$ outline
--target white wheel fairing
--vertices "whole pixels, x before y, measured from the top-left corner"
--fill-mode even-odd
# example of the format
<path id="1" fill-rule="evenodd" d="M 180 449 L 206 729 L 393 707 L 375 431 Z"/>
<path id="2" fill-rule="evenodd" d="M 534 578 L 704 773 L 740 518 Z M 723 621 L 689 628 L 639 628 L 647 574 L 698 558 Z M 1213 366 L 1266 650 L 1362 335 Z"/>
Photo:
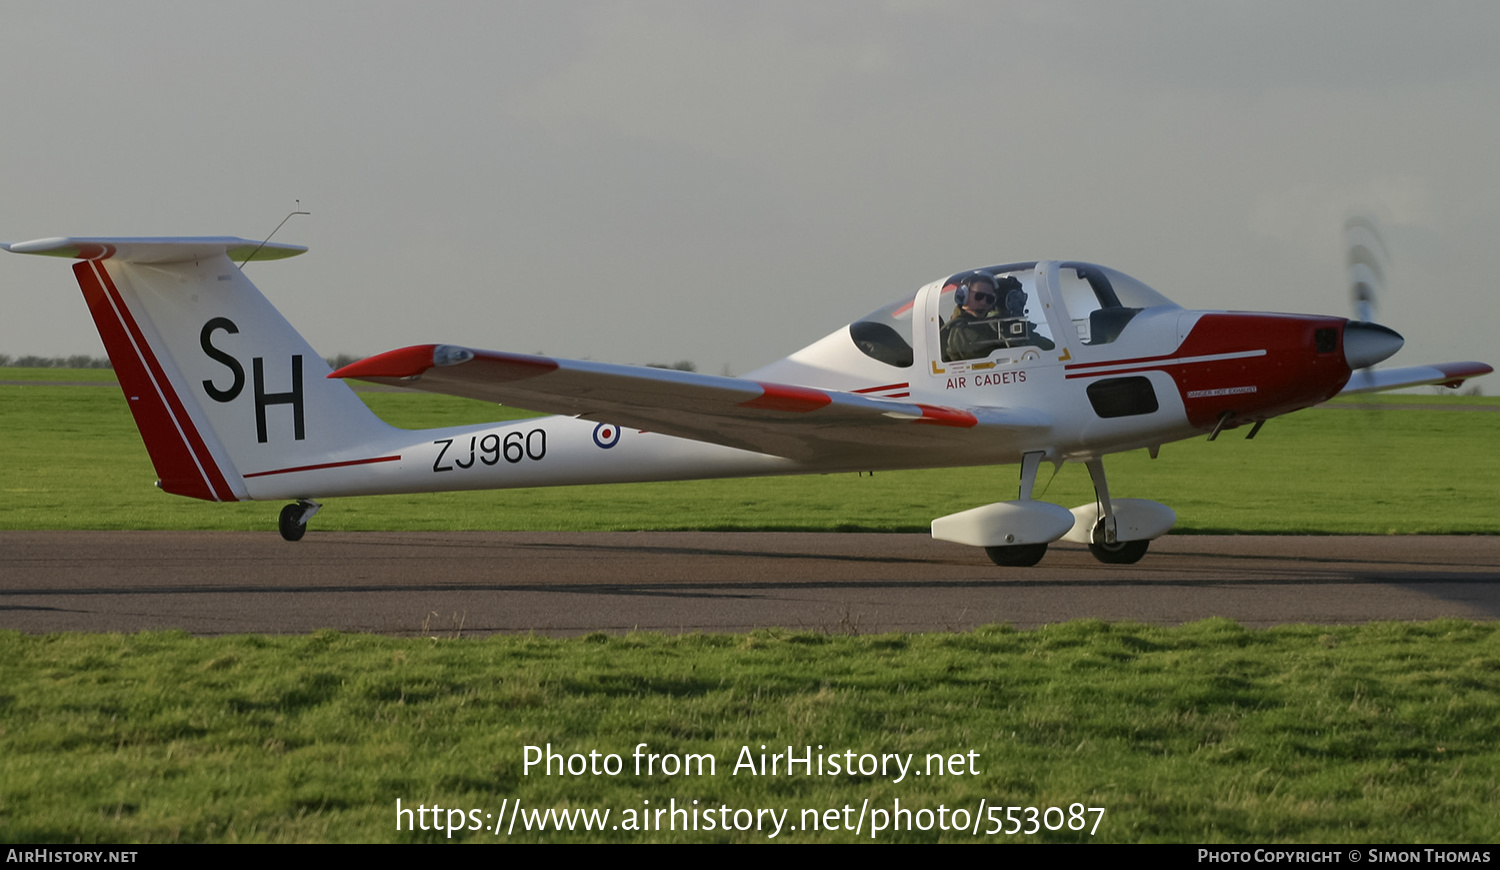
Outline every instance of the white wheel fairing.
<path id="1" fill-rule="evenodd" d="M 1122 542 L 1154 539 L 1166 534 L 1175 524 L 1175 512 L 1166 505 L 1149 500 L 1126 498 L 1115 498 L 1110 500 L 1116 522 L 1116 539 Z M 1093 531 L 1099 519 L 1098 504 L 1093 502 L 1072 509 L 1070 513 L 1076 521 L 1062 539 L 1075 543 L 1093 544 Z"/>
<path id="2" fill-rule="evenodd" d="M 932 520 L 932 535 L 934 539 L 981 547 L 1009 547 L 1024 545 L 1044 544 L 1062 537 L 1073 525 L 1075 517 L 1066 509 L 1051 503 L 1027 500 L 994 503 Z"/>

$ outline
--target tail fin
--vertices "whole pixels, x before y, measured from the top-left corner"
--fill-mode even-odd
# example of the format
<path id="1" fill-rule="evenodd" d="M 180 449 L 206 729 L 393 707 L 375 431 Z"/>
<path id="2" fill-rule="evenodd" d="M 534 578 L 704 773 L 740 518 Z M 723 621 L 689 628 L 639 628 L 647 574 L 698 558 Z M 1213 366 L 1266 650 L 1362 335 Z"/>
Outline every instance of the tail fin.
<path id="1" fill-rule="evenodd" d="M 78 258 L 73 268 L 158 475 L 163 491 L 207 500 L 233 501 L 264 496 L 246 481 L 293 470 L 340 464 L 384 441 L 393 430 L 377 418 L 342 381 L 327 379 L 328 365 L 262 295 L 230 258 L 254 255 L 256 260 L 296 256 L 306 248 L 215 236 L 211 238 L 59 238 L 5 245 L 8 251 Z"/>

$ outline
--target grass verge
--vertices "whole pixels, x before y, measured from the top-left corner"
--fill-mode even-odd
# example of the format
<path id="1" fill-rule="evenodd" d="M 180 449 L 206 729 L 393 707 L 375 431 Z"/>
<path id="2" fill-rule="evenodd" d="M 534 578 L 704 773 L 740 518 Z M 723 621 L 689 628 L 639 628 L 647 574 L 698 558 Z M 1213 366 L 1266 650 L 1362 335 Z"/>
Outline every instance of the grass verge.
<path id="1" fill-rule="evenodd" d="M 429 841 L 450 839 L 442 830 L 397 830 L 396 804 L 465 810 L 454 841 L 766 841 L 768 830 L 688 830 L 628 830 L 630 813 L 673 806 L 785 811 L 780 841 L 870 840 L 874 809 L 908 808 L 913 829 L 879 831 L 877 841 L 1326 842 L 1468 843 L 1492 840 L 1500 782 L 1500 626 L 1455 621 L 1250 631 L 1221 619 L 1169 629 L 1088 621 L 1021 632 L 998 626 L 966 634 L 844 637 L 770 630 L 739 636 L 594 635 L 566 640 L 525 637 L 405 640 L 325 631 L 311 636 L 191 638 L 179 633 L 29 636 L 0 632 L 0 840 L 11 843 L 214 841 Z M 752 773 L 735 762 L 790 747 L 799 755 L 894 754 L 965 756 L 963 772 L 938 775 Z M 1096 834 L 1070 830 L 991 836 L 980 803 L 1002 806 L 1105 807 Z M 492 818 L 517 801 L 527 810 L 610 810 L 605 830 L 527 830 L 529 817 L 496 835 Z M 526 745 L 562 754 L 620 755 L 620 773 L 570 775 L 523 769 Z M 643 742 L 647 753 L 712 756 L 712 775 L 637 774 L 631 754 Z M 940 829 L 938 809 L 967 811 L 970 832 Z M 868 798 L 863 832 L 820 829 L 834 816 L 851 823 Z"/>
<path id="2" fill-rule="evenodd" d="M 1252 442 L 1231 431 L 1212 443 L 1202 439 L 1166 445 L 1156 461 L 1141 450 L 1108 458 L 1112 494 L 1163 501 L 1178 512 L 1177 533 L 1354 534 L 1500 534 L 1500 503 L 1491 496 L 1500 471 L 1500 412 L 1390 409 L 1314 409 L 1271 421 Z M 314 523 L 324 530 L 672 530 L 926 531 L 932 517 L 1014 496 L 1017 474 L 1014 466 L 719 481 L 703 481 L 330 499 Z M 273 529 L 279 503 L 213 505 L 166 495 L 152 488 L 155 475 L 117 387 L 9 386 L 0 388 L 0 420 L 4 420 L 4 462 L 0 464 L 0 529 Z M 469 423 L 529 415 L 483 403 L 427 394 L 363 393 L 365 401 L 392 424 L 412 428 Z M 1093 500 L 1085 469 L 1070 464 L 1040 486 L 1039 497 L 1070 507 Z M 1454 398 L 1441 407 L 1494 407 L 1497 400 Z M 1399 405 L 1438 397 L 1396 396 Z"/>

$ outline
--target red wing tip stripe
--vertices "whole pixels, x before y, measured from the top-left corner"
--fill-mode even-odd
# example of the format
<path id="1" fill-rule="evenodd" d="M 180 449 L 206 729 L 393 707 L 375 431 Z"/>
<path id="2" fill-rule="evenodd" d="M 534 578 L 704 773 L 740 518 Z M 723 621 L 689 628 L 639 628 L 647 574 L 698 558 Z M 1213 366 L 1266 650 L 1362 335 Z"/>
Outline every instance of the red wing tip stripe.
<path id="1" fill-rule="evenodd" d="M 811 412 L 826 406 L 832 402 L 832 397 L 824 392 L 807 388 L 776 384 L 757 383 L 763 390 L 762 395 L 754 399 L 739 403 L 740 407 L 801 413 Z"/>
<path id="2" fill-rule="evenodd" d="M 266 476 L 302 472 L 335 468 L 396 461 L 400 461 L 401 455 L 396 455 L 338 462 L 310 465 L 257 472 L 243 475 L 247 479 Z"/>
<path id="3" fill-rule="evenodd" d="M 417 376 L 433 366 L 433 356 L 436 345 L 429 344 L 408 347 L 382 353 L 350 364 L 330 373 L 327 378 L 352 378 L 389 377 L 400 378 Z"/>
<path id="4" fill-rule="evenodd" d="M 428 344 L 412 346 L 382 353 L 347 365 L 329 374 L 329 378 L 371 379 L 376 378 L 411 378 L 419 376 L 436 367 L 470 361 L 499 364 L 504 368 L 503 380 L 515 380 L 537 376 L 558 369 L 558 362 L 548 358 L 521 354 L 470 350 L 449 346 Z M 438 357 L 457 353 L 462 355 L 442 362 Z"/>
<path id="5" fill-rule="evenodd" d="M 84 243 L 79 245 L 77 253 L 73 256 L 77 259 L 94 261 L 108 259 L 114 256 L 117 250 L 113 245 L 96 243 Z"/>
<path id="6" fill-rule="evenodd" d="M 1493 367 L 1486 364 L 1475 362 L 1462 362 L 1458 363 L 1445 363 L 1432 366 L 1445 375 L 1458 379 L 1462 379 L 1484 375 L 1493 372 Z"/>
<path id="7" fill-rule="evenodd" d="M 913 422 L 921 424 L 939 425 L 963 428 L 970 428 L 978 425 L 978 419 L 971 413 L 957 409 L 917 403 L 916 407 L 922 410 L 923 416 Z"/>

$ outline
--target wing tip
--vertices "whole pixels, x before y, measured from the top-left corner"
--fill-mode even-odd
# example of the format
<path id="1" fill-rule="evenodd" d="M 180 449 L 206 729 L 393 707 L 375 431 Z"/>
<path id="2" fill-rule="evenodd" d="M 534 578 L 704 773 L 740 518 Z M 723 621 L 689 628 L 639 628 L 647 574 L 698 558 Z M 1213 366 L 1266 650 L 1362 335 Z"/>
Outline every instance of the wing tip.
<path id="1" fill-rule="evenodd" d="M 514 381 L 538 376 L 559 369 L 558 361 L 545 357 L 489 351 L 478 351 L 459 346 L 442 344 L 423 344 L 392 350 L 354 362 L 330 373 L 327 377 L 369 380 L 415 379 L 436 368 L 445 368 L 471 362 L 482 364 L 475 372 L 483 372 L 486 378 L 499 381 Z"/>
<path id="2" fill-rule="evenodd" d="M 1469 379 L 1486 375 L 1495 371 L 1491 365 L 1475 361 L 1441 363 L 1393 369 L 1359 370 L 1352 375 L 1338 395 L 1352 395 L 1434 385 L 1456 389 Z"/>
<path id="3" fill-rule="evenodd" d="M 333 379 L 408 378 L 419 376 L 435 365 L 435 354 L 441 345 L 426 344 L 407 347 L 389 351 L 348 364 L 330 373 L 326 377 Z"/>

